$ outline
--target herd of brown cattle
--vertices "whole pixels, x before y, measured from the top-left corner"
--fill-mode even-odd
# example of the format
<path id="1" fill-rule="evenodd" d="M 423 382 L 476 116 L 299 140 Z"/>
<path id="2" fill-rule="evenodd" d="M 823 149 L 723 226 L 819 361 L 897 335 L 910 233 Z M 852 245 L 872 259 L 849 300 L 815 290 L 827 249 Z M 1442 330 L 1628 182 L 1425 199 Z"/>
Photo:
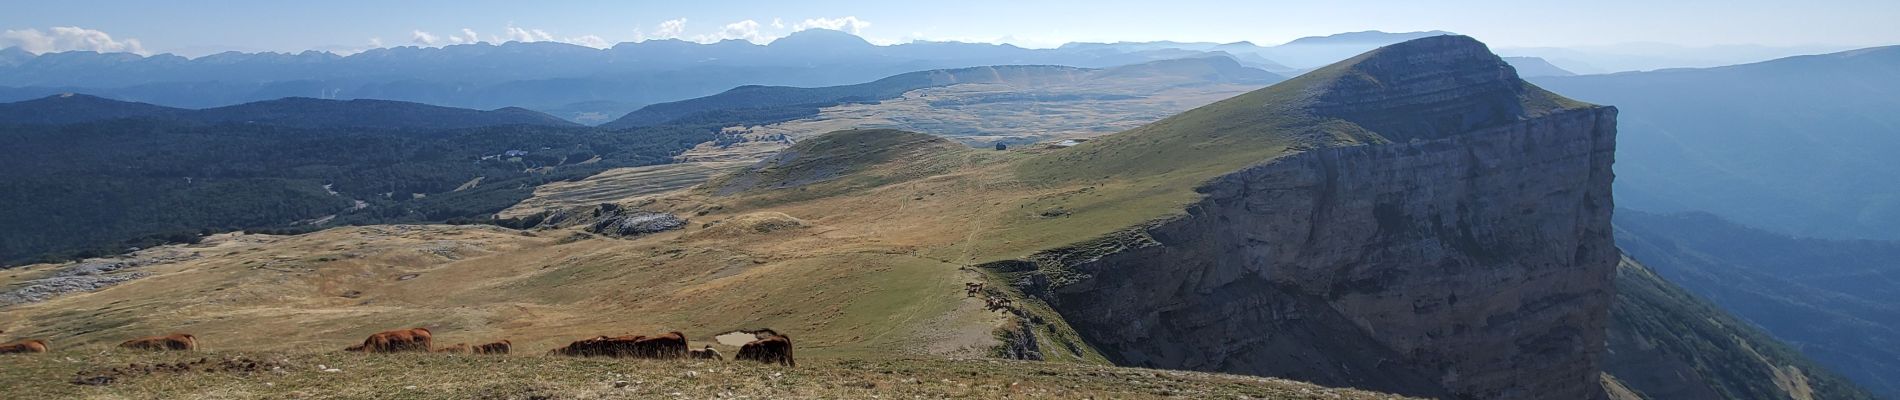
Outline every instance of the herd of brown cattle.
<path id="1" fill-rule="evenodd" d="M 701 349 L 689 350 L 685 336 L 679 332 L 670 332 L 656 336 L 599 336 L 573 342 L 566 346 L 547 351 L 548 355 L 593 357 L 663 359 L 685 358 L 723 360 L 723 356 L 709 345 Z M 344 351 L 374 353 L 427 352 L 475 354 L 510 354 L 513 344 L 505 339 L 493 343 L 471 346 L 464 343 L 441 347 L 434 347 L 432 332 L 425 327 L 381 332 L 371 335 L 360 344 L 348 347 Z M 753 334 L 756 339 L 742 346 L 733 359 L 795 366 L 791 338 L 769 329 L 743 332 Z M 183 351 L 195 350 L 199 347 L 194 335 L 181 333 L 135 339 L 124 342 L 118 347 L 138 350 Z M 28 339 L 0 345 L 0 354 L 15 353 L 45 353 L 50 349 L 44 340 Z"/>

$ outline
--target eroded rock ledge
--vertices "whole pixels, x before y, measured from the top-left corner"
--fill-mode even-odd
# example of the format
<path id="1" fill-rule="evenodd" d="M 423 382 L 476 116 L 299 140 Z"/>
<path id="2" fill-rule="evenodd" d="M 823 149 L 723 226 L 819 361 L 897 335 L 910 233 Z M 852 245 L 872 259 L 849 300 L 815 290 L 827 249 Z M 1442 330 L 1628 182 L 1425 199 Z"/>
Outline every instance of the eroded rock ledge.
<path id="1" fill-rule="evenodd" d="M 1617 254 L 1611 235 L 1611 189 L 1616 109 L 1593 106 L 1439 139 L 1395 144 L 1317 149 L 1276 159 L 1216 179 L 1199 188 L 1206 196 L 1182 216 L 1025 260 L 989 265 L 1013 275 L 1019 288 L 1049 303 L 1094 346 L 1122 365 L 1244 373 L 1423 396 L 1469 398 L 1597 398 L 1600 394 L 1598 375 Z"/>

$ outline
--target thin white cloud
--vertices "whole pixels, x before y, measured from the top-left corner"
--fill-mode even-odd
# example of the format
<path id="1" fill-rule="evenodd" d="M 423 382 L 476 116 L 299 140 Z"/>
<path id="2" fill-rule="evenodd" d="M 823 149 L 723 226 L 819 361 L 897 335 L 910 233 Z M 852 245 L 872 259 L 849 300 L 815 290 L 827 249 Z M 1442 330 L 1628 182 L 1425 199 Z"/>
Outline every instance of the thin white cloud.
<path id="1" fill-rule="evenodd" d="M 774 17 L 770 25 L 773 29 L 784 29 L 785 26 L 781 19 Z"/>
<path id="2" fill-rule="evenodd" d="M 491 42 L 560 42 L 596 48 L 606 48 L 611 46 L 613 42 L 593 34 L 567 37 L 558 37 L 544 29 L 518 27 L 511 24 L 505 27 L 501 36 L 491 36 Z M 427 46 L 468 44 L 483 43 L 478 32 L 468 28 L 462 28 L 459 35 L 443 36 L 420 30 L 412 30 L 412 40 L 416 45 Z"/>
<path id="3" fill-rule="evenodd" d="M 760 30 L 761 24 L 753 20 L 748 19 L 724 25 L 719 32 L 709 35 L 698 35 L 696 42 L 713 42 L 721 40 L 736 39 L 744 40 L 755 43 L 763 43 L 768 42 L 775 37 L 762 34 Z"/>
<path id="4" fill-rule="evenodd" d="M 647 36 L 653 39 L 673 39 L 680 38 L 684 32 L 687 18 L 679 18 L 662 22 L 657 29 Z"/>
<path id="5" fill-rule="evenodd" d="M 369 44 L 370 48 L 381 48 L 386 47 L 383 42 L 381 38 L 377 37 L 373 37 L 369 39 Z"/>
<path id="6" fill-rule="evenodd" d="M 143 47 L 139 40 L 129 38 L 122 40 L 113 39 L 108 33 L 97 30 L 70 26 L 66 27 L 54 27 L 45 32 L 32 28 L 0 31 L 0 47 L 16 46 L 28 52 L 37 54 L 51 52 L 76 51 L 116 52 L 126 52 L 144 55 L 149 54 Z"/>
<path id="7" fill-rule="evenodd" d="M 419 30 L 412 30 L 412 42 L 422 46 L 434 46 L 443 41 L 443 39 L 431 33 Z"/>
<path id="8" fill-rule="evenodd" d="M 817 28 L 842 31 L 854 34 L 859 34 L 861 30 L 870 26 L 871 22 L 852 16 L 846 16 L 837 18 L 819 18 L 807 19 L 799 23 L 793 25 L 793 31 L 800 31 Z"/>
<path id="9" fill-rule="evenodd" d="M 555 37 L 543 30 L 517 27 L 510 23 L 504 30 L 503 36 L 497 38 L 493 41 L 500 42 L 514 41 L 527 43 L 541 41 L 553 41 Z"/>
<path id="10" fill-rule="evenodd" d="M 583 36 L 564 38 L 561 42 L 589 47 L 596 48 L 604 48 L 611 47 L 612 43 L 605 39 L 595 35 L 583 35 Z"/>

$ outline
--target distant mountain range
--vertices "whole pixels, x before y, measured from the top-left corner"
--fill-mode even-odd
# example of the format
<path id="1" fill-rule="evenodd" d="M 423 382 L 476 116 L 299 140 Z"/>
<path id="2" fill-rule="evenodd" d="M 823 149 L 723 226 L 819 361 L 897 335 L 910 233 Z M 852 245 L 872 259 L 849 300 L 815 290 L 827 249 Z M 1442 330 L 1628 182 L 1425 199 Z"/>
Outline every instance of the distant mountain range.
<path id="1" fill-rule="evenodd" d="M 195 58 L 164 54 L 146 57 L 128 53 L 63 52 L 35 55 L 16 48 L 0 49 L 0 101 L 19 101 L 66 93 L 81 93 L 119 100 L 187 108 L 208 108 L 290 97 L 397 100 L 474 109 L 523 107 L 584 124 L 600 124 L 645 105 L 710 95 L 745 85 L 816 87 L 852 84 L 913 71 L 995 65 L 1055 65 L 1096 68 L 1170 59 L 1218 56 L 1231 57 L 1245 65 L 1289 76 L 1384 45 L 1420 37 L 1448 34 L 1440 31 L 1396 33 L 1370 31 L 1299 39 L 1280 46 L 1259 46 L 1249 43 L 1073 43 L 1054 49 L 1029 49 L 1008 45 L 950 42 L 917 42 L 879 47 L 845 32 L 815 29 L 798 32 L 762 46 L 737 39 L 705 44 L 676 40 L 652 40 L 599 49 L 553 42 L 454 45 L 438 48 L 404 47 L 381 48 L 347 56 L 311 51 L 294 54 L 226 52 Z"/>
<path id="2" fill-rule="evenodd" d="M 1153 77 L 1194 78 L 1204 82 L 1226 82 L 1270 84 L 1286 78 L 1263 70 L 1247 67 L 1226 57 L 1201 58 L 1158 61 L 1105 69 L 1095 69 L 1047 65 L 1023 66 L 1009 65 L 923 71 L 902 74 L 860 84 L 810 88 L 775 86 L 743 86 L 715 95 L 647 106 L 601 126 L 610 130 L 656 125 L 701 113 L 802 105 L 813 114 L 820 108 L 843 103 L 866 103 L 895 98 L 913 90 L 962 84 L 989 83 L 1033 84 L 1074 82 L 1103 75 L 1110 79 L 1130 81 Z"/>
<path id="3" fill-rule="evenodd" d="M 1617 106 L 1621 111 L 1616 187 L 1618 206 L 1654 212 L 1706 211 L 1741 224 L 1799 236 L 1900 240 L 1900 184 L 1900 134 L 1900 46 L 1890 46 L 1724 67 L 1531 79 L 1537 84 L 1580 100 Z"/>
<path id="4" fill-rule="evenodd" d="M 1499 49 L 1500 53 L 1506 56 L 1533 57 L 1542 58 L 1580 74 L 1595 74 L 1675 68 L 1703 68 L 1752 63 L 1798 55 L 1830 53 L 1852 49 L 1852 46 L 1813 45 L 1791 46 L 1735 45 L 1705 46 L 1689 46 L 1661 43 L 1637 43 L 1556 47 L 1520 47 Z"/>
<path id="5" fill-rule="evenodd" d="M 828 86 L 864 82 L 896 74 L 922 70 L 1008 64 L 1103 67 L 1166 59 L 1222 55 L 1208 51 L 1109 49 L 1103 50 L 1027 49 L 1014 46 L 949 42 L 917 42 L 888 46 L 876 46 L 848 33 L 816 29 L 801 31 L 762 46 L 737 39 L 705 44 L 674 40 L 653 40 L 599 49 L 553 42 L 454 45 L 440 48 L 397 47 L 376 49 L 348 56 L 310 51 L 297 54 L 228 52 L 192 59 L 166 54 L 144 57 L 127 53 L 68 52 L 33 55 L 15 48 L 0 50 L 0 101 L 16 101 L 72 92 L 175 107 L 204 108 L 289 97 L 401 100 L 456 107 L 487 109 L 514 106 L 561 113 L 560 118 L 596 124 L 644 105 L 709 95 L 743 85 Z"/>
<path id="6" fill-rule="evenodd" d="M 575 127 L 580 125 L 539 112 L 513 107 L 487 111 L 436 106 L 409 102 L 378 100 L 327 100 L 296 97 L 196 110 L 167 107 L 143 103 L 112 100 L 89 95 L 68 93 L 33 100 L 0 104 L 0 124 L 37 125 L 57 125 L 131 118 L 155 119 L 213 124 L 222 123 L 243 123 L 302 128 L 337 128 L 354 127 L 388 129 L 450 129 L 512 125 Z"/>
<path id="7" fill-rule="evenodd" d="M 1433 31 L 1392 33 L 1377 31 L 1364 31 L 1322 36 L 1305 37 L 1275 46 L 1262 46 L 1246 41 L 1229 43 L 1157 41 L 1151 42 L 1082 43 L 1071 43 L 1063 45 L 1059 49 L 1085 50 L 1146 51 L 1171 50 L 1202 51 L 1218 51 L 1236 55 L 1244 62 L 1251 61 L 1250 65 L 1278 73 L 1301 71 L 1332 63 L 1379 47 L 1418 38 L 1454 34 L 1446 31 Z"/>
<path id="8" fill-rule="evenodd" d="M 1520 76 L 1524 77 L 1573 76 L 1578 74 L 1557 66 L 1541 58 L 1533 57 L 1502 57 L 1505 61 L 1513 65 L 1517 70 Z"/>

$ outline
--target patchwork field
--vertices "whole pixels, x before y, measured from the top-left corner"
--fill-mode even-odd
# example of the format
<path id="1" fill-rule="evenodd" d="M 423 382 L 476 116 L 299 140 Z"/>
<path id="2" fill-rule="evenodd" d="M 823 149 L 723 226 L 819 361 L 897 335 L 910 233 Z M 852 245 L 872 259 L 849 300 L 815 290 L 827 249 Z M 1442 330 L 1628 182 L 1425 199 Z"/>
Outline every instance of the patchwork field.
<path id="1" fill-rule="evenodd" d="M 620 168 L 605 171 L 580 181 L 551 183 L 537 187 L 532 197 L 497 214 L 502 218 L 511 218 L 524 216 L 552 208 L 587 206 L 603 203 L 632 202 L 647 197 L 690 187 L 710 179 L 714 175 L 746 165 L 745 161 L 709 162 L 687 162 L 640 167 Z"/>
<path id="2" fill-rule="evenodd" d="M 749 135 L 800 138 L 843 129 L 887 128 L 934 134 L 974 146 L 985 146 L 998 141 L 1017 143 L 1037 142 L 1057 139 L 1095 137 L 1134 128 L 1180 112 L 1257 89 L 1265 85 L 1222 83 L 1189 84 L 1180 82 L 1166 83 L 1085 81 L 1081 83 L 1039 86 L 1000 84 L 968 84 L 916 90 L 905 94 L 902 98 L 873 104 L 848 104 L 824 109 L 817 117 L 747 129 Z"/>

